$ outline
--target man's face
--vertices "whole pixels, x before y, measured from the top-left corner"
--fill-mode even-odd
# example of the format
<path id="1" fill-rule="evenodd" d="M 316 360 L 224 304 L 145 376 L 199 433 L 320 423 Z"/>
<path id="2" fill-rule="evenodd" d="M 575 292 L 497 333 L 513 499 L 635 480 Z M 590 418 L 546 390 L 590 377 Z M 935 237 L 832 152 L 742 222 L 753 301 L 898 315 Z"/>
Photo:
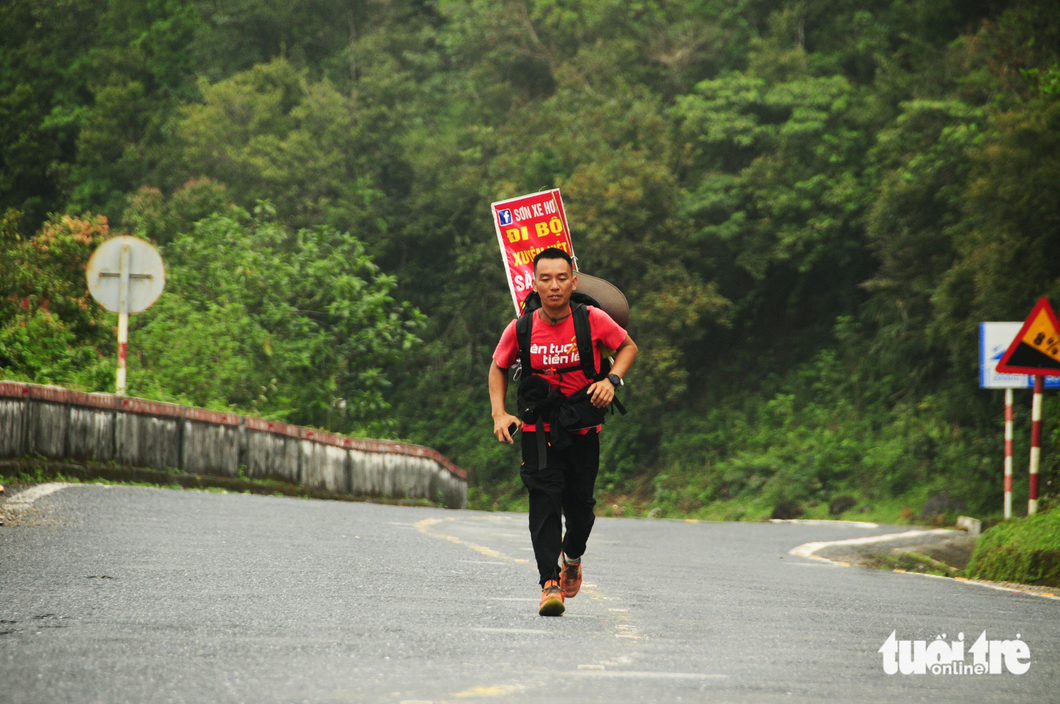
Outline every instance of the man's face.
<path id="1" fill-rule="evenodd" d="M 568 304 L 572 292 L 577 286 L 577 278 L 573 273 L 569 264 L 564 259 L 543 259 L 538 262 L 535 273 L 534 286 L 541 298 L 543 306 L 553 309 L 564 307 Z"/>

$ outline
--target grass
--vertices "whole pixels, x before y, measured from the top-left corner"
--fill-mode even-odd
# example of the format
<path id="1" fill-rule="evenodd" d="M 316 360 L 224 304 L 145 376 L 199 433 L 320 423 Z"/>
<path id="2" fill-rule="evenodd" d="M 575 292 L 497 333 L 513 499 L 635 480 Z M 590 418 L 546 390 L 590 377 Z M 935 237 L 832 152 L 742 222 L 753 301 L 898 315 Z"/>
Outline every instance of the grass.
<path id="1" fill-rule="evenodd" d="M 1053 508 L 1035 515 L 1001 523 L 991 528 L 982 535 L 966 571 L 968 577 L 1046 586 L 1060 587 L 1060 509 Z"/>
<path id="2" fill-rule="evenodd" d="M 652 497 L 640 497 L 603 491 L 597 491 L 597 513 L 602 516 L 651 517 L 685 519 L 690 518 L 709 521 L 761 521 L 770 519 L 776 504 L 765 496 L 746 495 L 724 500 L 717 500 L 701 505 L 681 497 L 679 492 L 672 492 L 662 501 Z M 861 521 L 892 525 L 953 525 L 957 516 L 951 513 L 943 514 L 929 520 L 919 519 L 919 509 L 933 492 L 927 487 L 919 487 L 900 496 L 867 501 L 854 493 L 847 494 L 856 499 L 851 509 L 836 516 L 830 514 L 828 501 L 812 501 L 800 503 L 801 519 Z"/>
<path id="3" fill-rule="evenodd" d="M 609 491 L 598 483 L 596 493 L 598 517 L 625 517 L 691 519 L 710 521 L 761 521 L 770 519 L 775 506 L 774 501 L 762 495 L 747 494 L 728 499 L 700 502 L 689 493 L 680 489 L 669 489 L 664 492 L 652 491 L 650 484 L 632 492 Z M 919 510 L 937 490 L 927 486 L 919 486 L 897 497 L 866 499 L 857 492 L 840 492 L 856 500 L 851 509 L 836 516 L 830 514 L 828 500 L 799 502 L 802 519 L 860 521 L 892 525 L 913 525 L 952 526 L 957 518 L 956 513 L 944 513 L 930 519 L 919 519 Z M 469 487 L 468 496 L 469 509 L 474 510 L 528 513 L 528 496 L 521 483 L 509 482 L 502 491 L 488 492 L 473 485 Z M 983 519 L 996 517 L 984 514 Z"/>
<path id="4" fill-rule="evenodd" d="M 881 554 L 876 556 L 880 563 L 880 569 L 900 570 L 951 577 L 961 575 L 962 571 L 924 553 L 913 551 L 905 551 L 895 554 Z"/>

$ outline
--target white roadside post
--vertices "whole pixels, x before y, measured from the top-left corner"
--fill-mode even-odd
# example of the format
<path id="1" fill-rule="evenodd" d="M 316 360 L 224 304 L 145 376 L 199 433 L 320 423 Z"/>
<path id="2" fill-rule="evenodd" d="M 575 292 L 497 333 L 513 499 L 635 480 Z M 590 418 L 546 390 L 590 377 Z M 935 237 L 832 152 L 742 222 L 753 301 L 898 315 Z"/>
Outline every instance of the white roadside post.
<path id="1" fill-rule="evenodd" d="M 1012 388 L 1005 388 L 1005 395 L 1004 467 L 1004 519 L 1011 519 L 1012 509 L 1013 467 L 1013 421 L 1014 413 Z"/>
<path id="2" fill-rule="evenodd" d="M 123 244 L 121 248 L 119 280 L 118 327 L 118 356 L 116 378 L 116 393 L 124 396 L 126 385 L 126 362 L 128 331 L 128 291 L 130 250 L 129 245 Z"/>
<path id="3" fill-rule="evenodd" d="M 1029 466 L 1029 488 L 1028 515 L 1033 515 L 1037 512 L 1039 493 L 1039 473 L 1041 449 L 1041 418 L 1043 385 L 1044 377 L 1036 375 L 1032 405 L 1032 437 Z"/>
<path id="4" fill-rule="evenodd" d="M 116 377 L 116 394 L 125 394 L 126 384 L 128 325 L 129 315 L 147 310 L 158 298 L 165 287 L 165 270 L 163 261 L 157 250 L 147 241 L 132 236 L 119 236 L 104 242 L 92 254 L 86 268 L 86 277 L 89 290 L 94 299 L 107 310 L 118 314 L 118 353 Z"/>

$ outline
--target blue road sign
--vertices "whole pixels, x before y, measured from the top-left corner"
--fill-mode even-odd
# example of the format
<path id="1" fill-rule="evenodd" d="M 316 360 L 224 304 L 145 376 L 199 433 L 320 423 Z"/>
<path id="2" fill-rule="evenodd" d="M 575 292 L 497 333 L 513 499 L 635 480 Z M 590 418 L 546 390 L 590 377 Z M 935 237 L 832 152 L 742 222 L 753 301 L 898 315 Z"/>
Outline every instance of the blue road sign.
<path id="1" fill-rule="evenodd" d="M 980 388 L 1033 388 L 1033 376 L 1021 374 L 1005 374 L 996 372 L 996 366 L 1022 327 L 1024 322 L 981 322 L 980 327 Z M 1060 388 L 1060 377 L 1047 376 L 1044 381 L 1045 388 Z"/>

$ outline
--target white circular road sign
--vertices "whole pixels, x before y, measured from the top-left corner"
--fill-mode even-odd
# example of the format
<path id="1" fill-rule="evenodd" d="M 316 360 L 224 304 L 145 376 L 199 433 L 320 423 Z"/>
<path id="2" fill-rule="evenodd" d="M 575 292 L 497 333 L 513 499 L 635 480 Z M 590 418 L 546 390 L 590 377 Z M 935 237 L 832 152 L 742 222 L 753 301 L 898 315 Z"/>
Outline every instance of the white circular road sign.
<path id="1" fill-rule="evenodd" d="M 163 261 L 157 250 L 147 241 L 131 236 L 117 236 L 101 244 L 90 257 L 86 272 L 87 284 L 92 297 L 109 311 L 120 313 L 122 274 L 127 272 L 125 313 L 137 313 L 146 310 L 160 297 L 165 285 L 165 269 Z M 122 271 L 123 258 L 126 272 Z"/>

